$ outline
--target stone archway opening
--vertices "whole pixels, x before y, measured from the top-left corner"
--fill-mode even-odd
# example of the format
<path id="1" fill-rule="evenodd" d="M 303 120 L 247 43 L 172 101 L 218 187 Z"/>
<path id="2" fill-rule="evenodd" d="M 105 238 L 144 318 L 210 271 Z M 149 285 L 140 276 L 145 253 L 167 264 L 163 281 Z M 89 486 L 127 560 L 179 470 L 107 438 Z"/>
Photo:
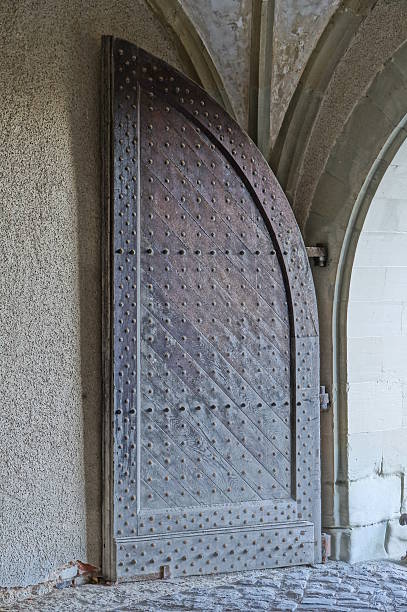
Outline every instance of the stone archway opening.
<path id="1" fill-rule="evenodd" d="M 385 334 L 386 325 L 390 331 L 391 317 L 385 314 L 386 307 L 391 310 L 390 292 L 386 297 L 384 285 L 377 288 L 379 268 L 386 282 L 391 274 L 402 274 L 403 255 L 392 242 L 393 238 L 401 244 L 404 237 L 402 216 L 404 196 L 402 189 L 403 179 L 397 181 L 405 172 L 407 146 L 405 116 L 393 130 L 374 161 L 357 197 L 348 199 L 340 214 L 348 213 L 347 223 L 332 223 L 331 229 L 336 241 L 335 248 L 331 248 L 328 266 L 323 273 L 315 274 L 322 330 L 321 352 L 331 358 L 328 364 L 322 359 L 322 383 L 328 382 L 331 392 L 331 410 L 323 413 L 321 422 L 322 468 L 322 506 L 323 526 L 332 536 L 332 558 L 352 561 L 385 558 L 399 558 L 405 551 L 406 535 L 398 523 L 399 514 L 404 511 L 404 471 L 403 449 L 404 422 L 401 415 L 400 425 L 391 429 L 385 411 L 394 413 L 397 409 L 391 405 L 390 381 L 402 387 L 402 378 L 396 376 L 390 361 L 392 341 L 391 334 Z M 392 511 L 389 491 L 391 474 L 397 479 L 397 504 Z M 400 300 L 402 312 L 405 299 L 400 281 L 393 302 Z M 394 336 L 399 345 L 404 341 L 402 328 Z M 393 433 L 399 429 L 401 443 L 394 444 Z M 389 347 L 384 361 L 384 351 L 377 348 L 385 343 Z M 374 384 L 373 365 L 374 361 L 379 360 Z M 382 441 L 387 437 L 386 452 Z M 330 316 L 325 312 L 329 304 Z M 320 297 L 329 296 L 329 302 Z M 381 410 L 381 426 L 379 414 L 376 410 Z M 372 325 L 368 328 L 369 315 Z"/>
<path id="2" fill-rule="evenodd" d="M 387 556 L 399 556 L 388 543 L 391 538 L 386 525 L 380 554 L 371 540 L 368 545 L 374 551 L 364 550 L 365 542 L 357 541 L 357 534 L 369 541 L 368 530 L 357 530 L 358 526 L 379 523 L 386 519 L 380 518 L 359 522 L 360 516 L 355 515 L 352 495 L 355 490 L 353 480 L 348 400 L 347 335 L 349 288 L 357 244 L 369 206 L 387 168 L 406 137 L 406 99 L 407 83 L 405 76 L 407 45 L 396 40 L 395 48 L 389 54 L 386 62 L 377 63 L 376 72 L 366 89 L 354 91 L 353 107 L 347 116 L 341 119 L 329 99 L 340 86 L 341 78 L 345 81 L 352 54 L 355 59 L 359 57 L 352 44 L 344 56 L 342 68 L 334 71 L 334 79 L 329 86 L 330 94 L 322 97 L 325 115 L 334 116 L 336 135 L 328 145 L 325 141 L 327 136 L 317 138 L 318 130 L 323 130 L 324 118 L 320 111 L 307 134 L 315 140 L 321 165 L 320 172 L 314 167 L 315 186 L 310 183 L 300 199 L 298 191 L 293 192 L 293 205 L 303 229 L 306 245 L 325 244 L 328 249 L 328 265 L 324 268 L 313 268 L 318 303 L 321 345 L 321 383 L 327 387 L 331 396 L 331 409 L 321 414 L 322 528 L 332 535 L 332 558 L 346 560 L 366 559 Z M 355 39 L 360 41 L 377 16 L 372 13 Z M 367 512 L 374 503 L 370 491 L 361 495 Z M 313 155 L 307 150 L 304 154 L 308 162 L 300 161 L 298 177 Z M 277 175 L 282 171 L 282 183 L 290 193 L 283 169 L 279 165 Z M 326 155 L 321 152 L 321 142 L 326 144 Z M 363 59 L 357 64 L 362 72 Z M 403 479 L 400 467 L 399 480 Z"/>
<path id="3" fill-rule="evenodd" d="M 342 519 L 349 530 L 350 560 L 390 557 L 399 557 L 405 553 L 407 536 L 399 524 L 399 515 L 405 511 L 406 497 L 404 477 L 407 464 L 407 192 L 407 141 L 405 140 L 389 165 L 370 203 L 359 237 L 352 266 L 347 311 L 347 377 L 346 392 L 348 417 L 347 422 L 347 473 L 343 484 L 347 488 L 348 507 Z"/>

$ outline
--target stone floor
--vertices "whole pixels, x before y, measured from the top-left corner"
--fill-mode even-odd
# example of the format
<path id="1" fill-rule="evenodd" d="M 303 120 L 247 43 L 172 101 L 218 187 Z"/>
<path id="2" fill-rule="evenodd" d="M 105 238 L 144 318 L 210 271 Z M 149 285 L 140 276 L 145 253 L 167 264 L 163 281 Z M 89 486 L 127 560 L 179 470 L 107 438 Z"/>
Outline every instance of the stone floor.
<path id="1" fill-rule="evenodd" d="M 230 612 L 234 611 L 325 610 L 333 611 L 366 610 L 407 611 L 407 567 L 396 563 L 383 561 L 360 563 L 352 565 L 340 562 L 331 562 L 320 566 L 258 571 L 207 577 L 195 577 L 156 582 L 143 582 L 123 584 L 115 586 L 91 585 L 54 591 L 50 594 L 0 608 L 2 610 L 50 612 L 63 611 L 147 611 L 156 612 L 175 611 Z"/>

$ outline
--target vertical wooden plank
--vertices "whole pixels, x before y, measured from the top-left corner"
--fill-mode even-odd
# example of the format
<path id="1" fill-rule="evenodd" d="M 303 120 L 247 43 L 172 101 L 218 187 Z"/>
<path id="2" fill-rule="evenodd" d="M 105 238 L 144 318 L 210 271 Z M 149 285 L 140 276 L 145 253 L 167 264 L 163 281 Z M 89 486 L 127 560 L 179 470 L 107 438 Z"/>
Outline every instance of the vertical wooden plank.
<path id="1" fill-rule="evenodd" d="M 102 292 L 102 383 L 103 417 L 102 461 L 103 469 L 103 503 L 102 520 L 103 540 L 102 563 L 104 576 L 110 580 L 116 579 L 116 552 L 113 540 L 114 518 L 114 469 L 113 450 L 112 379 L 112 290 L 111 284 L 112 276 L 111 264 L 112 256 L 112 232 L 111 228 L 113 195 L 112 190 L 112 164 L 113 156 L 112 145 L 113 64 L 112 49 L 112 37 L 104 36 L 102 40 L 101 101 L 101 191 L 102 195 L 101 228 L 102 233 L 101 248 Z"/>

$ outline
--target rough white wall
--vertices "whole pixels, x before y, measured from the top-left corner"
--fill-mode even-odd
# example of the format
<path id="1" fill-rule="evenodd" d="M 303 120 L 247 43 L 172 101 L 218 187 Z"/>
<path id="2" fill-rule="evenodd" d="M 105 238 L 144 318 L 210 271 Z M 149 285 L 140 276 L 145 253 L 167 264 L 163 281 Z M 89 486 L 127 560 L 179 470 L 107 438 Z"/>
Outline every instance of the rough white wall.
<path id="1" fill-rule="evenodd" d="M 2 43 L 0 70 L 0 130 L 2 137 L 0 168 L 0 492 L 0 586 L 33 584 L 46 578 L 51 570 L 74 558 L 99 563 L 101 547 L 101 505 L 100 298 L 99 89 L 101 35 L 105 33 L 128 38 L 183 70 L 173 39 L 141 0 L 41 0 L 4 0 L 0 8 Z"/>
<path id="2" fill-rule="evenodd" d="M 407 528 L 398 527 L 399 512 L 405 511 L 406 497 L 404 486 L 407 467 L 407 139 L 386 172 L 371 203 L 358 244 L 352 273 L 348 311 L 348 406 L 349 526 L 352 530 L 351 541 L 351 560 L 390 556 L 399 556 L 404 553 L 407 545 Z"/>

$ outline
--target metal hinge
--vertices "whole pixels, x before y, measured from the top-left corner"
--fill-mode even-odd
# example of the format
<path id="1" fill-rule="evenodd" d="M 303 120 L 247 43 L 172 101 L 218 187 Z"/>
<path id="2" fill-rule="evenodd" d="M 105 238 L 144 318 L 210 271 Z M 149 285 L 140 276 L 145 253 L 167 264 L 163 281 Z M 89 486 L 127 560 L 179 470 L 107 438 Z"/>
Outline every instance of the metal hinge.
<path id="1" fill-rule="evenodd" d="M 309 258 L 314 260 L 314 264 L 320 267 L 324 267 L 327 265 L 328 253 L 328 246 L 320 244 L 319 245 L 306 247 L 307 254 Z"/>
<path id="2" fill-rule="evenodd" d="M 320 408 L 322 411 L 326 411 L 329 409 L 330 403 L 330 399 L 329 394 L 326 390 L 325 386 L 320 386 Z"/>
<path id="3" fill-rule="evenodd" d="M 160 574 L 162 579 L 167 579 L 171 577 L 170 565 L 164 565 L 160 567 Z"/>
<path id="4" fill-rule="evenodd" d="M 406 526 L 407 524 L 407 515 L 406 513 L 402 513 L 400 516 L 399 520 L 399 524 L 402 526 Z M 404 563 L 406 563 L 407 561 L 407 550 L 405 554 L 405 555 L 402 556 L 400 560 Z"/>
<path id="5" fill-rule="evenodd" d="M 321 542 L 321 559 L 322 563 L 326 563 L 329 558 L 331 555 L 331 537 L 330 535 L 326 533 L 322 533 Z"/>

